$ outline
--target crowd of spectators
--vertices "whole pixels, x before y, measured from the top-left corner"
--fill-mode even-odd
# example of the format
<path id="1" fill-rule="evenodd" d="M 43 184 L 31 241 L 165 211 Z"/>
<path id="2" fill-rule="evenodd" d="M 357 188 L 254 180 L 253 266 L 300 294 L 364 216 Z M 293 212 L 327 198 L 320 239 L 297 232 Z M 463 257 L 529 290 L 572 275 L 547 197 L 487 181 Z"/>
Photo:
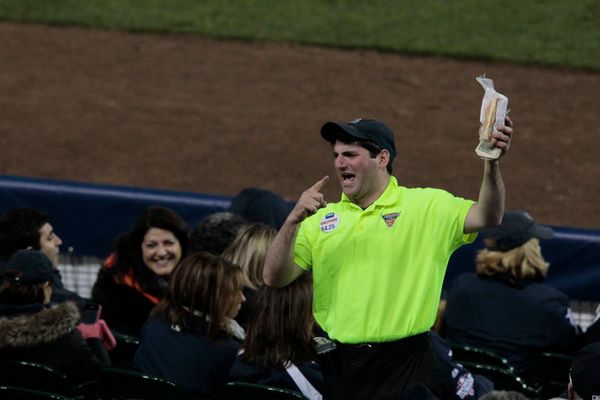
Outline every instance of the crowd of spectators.
<path id="1" fill-rule="evenodd" d="M 308 273 L 281 289 L 265 285 L 262 276 L 266 253 L 281 223 L 281 207 L 277 217 L 250 220 L 232 211 L 210 214 L 191 229 L 175 211 L 159 206 L 146 209 L 133 223 L 130 230 L 116 238 L 114 248 L 100 268 L 91 300 L 64 289 L 56 261 L 62 243 L 43 211 L 28 209 L 13 210 L 0 217 L 0 357 L 4 360 L 36 361 L 58 369 L 76 383 L 93 379 L 103 366 L 110 366 L 111 335 L 93 335 L 81 318 L 86 303 L 101 304 L 100 321 L 114 333 L 140 338 L 133 368 L 148 374 L 167 378 L 198 398 L 216 396 L 227 381 L 240 381 L 281 387 L 299 392 L 309 399 L 323 399 L 323 369 L 328 367 L 328 351 L 319 351 L 324 334 L 313 318 L 312 279 Z M 444 383 L 441 399 L 518 399 L 527 397 L 518 392 L 494 390 L 494 383 L 486 377 L 472 373 L 453 358 L 449 343 L 467 344 L 488 349 L 506 358 L 519 373 L 532 368 L 538 354 L 547 350 L 575 356 L 569 384 L 565 386 L 564 399 L 591 399 L 599 394 L 600 350 L 598 341 L 584 335 L 572 318 L 567 296 L 542 283 L 550 265 L 544 260 L 538 238 L 550 238 L 551 230 L 536 224 L 526 212 L 507 212 L 500 226 L 481 232 L 486 247 L 477 256 L 473 273 L 457 277 L 446 293 L 439 323 L 429 334 Z M 424 385 L 414 385 L 406 389 L 403 398 L 438 398 Z M 285 200 L 258 192 L 263 198 Z M 102 346 L 92 346 L 94 340 L 102 342 Z"/>

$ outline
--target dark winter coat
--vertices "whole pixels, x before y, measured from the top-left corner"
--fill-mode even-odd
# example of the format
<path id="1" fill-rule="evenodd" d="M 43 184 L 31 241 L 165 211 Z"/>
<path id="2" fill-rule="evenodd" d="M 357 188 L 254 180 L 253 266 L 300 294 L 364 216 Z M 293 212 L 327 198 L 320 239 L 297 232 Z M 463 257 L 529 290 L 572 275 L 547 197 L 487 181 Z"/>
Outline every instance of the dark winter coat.
<path id="1" fill-rule="evenodd" d="M 135 356 L 135 364 L 142 371 L 148 374 L 167 378 L 199 398 L 205 398 L 218 393 L 227 380 L 229 369 L 235 358 L 240 345 L 223 331 L 215 340 L 209 340 L 207 333 L 208 325 L 202 317 L 195 317 L 188 321 L 188 328 L 173 327 L 162 315 L 155 315 L 149 319 L 142 331 L 139 348 Z"/>
<path id="2" fill-rule="evenodd" d="M 92 292 L 92 301 L 102 305 L 102 317 L 111 329 L 124 334 L 139 337 L 141 330 L 156 302 L 145 296 L 141 290 L 125 284 L 116 282 L 114 275 L 104 268 L 99 271 Z"/>
<path id="3" fill-rule="evenodd" d="M 549 351 L 569 353 L 575 351 L 581 331 L 572 318 L 568 297 L 563 293 L 547 285 L 526 280 L 513 285 L 499 278 L 484 278 L 472 273 L 460 275 L 452 281 L 446 296 L 447 303 L 444 315 L 446 338 L 450 341 L 487 348 L 506 358 L 517 370 L 525 370 L 533 366 L 539 353 Z"/>
<path id="4" fill-rule="evenodd" d="M 0 305 L 0 360 L 28 361 L 47 365 L 63 373 L 74 383 L 79 383 L 93 380 L 99 372 L 101 367 L 100 363 L 76 327 L 79 321 L 80 316 L 77 306 L 72 302 L 64 302 L 58 304 L 50 305 L 34 304 L 19 306 L 4 304 Z"/>

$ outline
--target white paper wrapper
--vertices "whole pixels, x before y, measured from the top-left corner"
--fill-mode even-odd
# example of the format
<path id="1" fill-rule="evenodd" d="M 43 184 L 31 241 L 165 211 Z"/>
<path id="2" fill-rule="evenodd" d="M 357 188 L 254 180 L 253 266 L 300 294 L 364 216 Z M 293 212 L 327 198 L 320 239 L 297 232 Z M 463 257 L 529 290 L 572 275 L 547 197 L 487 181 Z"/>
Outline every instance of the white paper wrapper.
<path id="1" fill-rule="evenodd" d="M 476 78 L 477 82 L 482 86 L 485 92 L 482 101 L 480 113 L 480 120 L 481 126 L 479 132 L 479 137 L 480 141 L 475 151 L 479 157 L 486 159 L 498 159 L 502 151 L 491 144 L 491 133 L 495 131 L 495 125 L 504 125 L 507 112 L 508 98 L 495 90 L 493 80 L 482 75 Z"/>

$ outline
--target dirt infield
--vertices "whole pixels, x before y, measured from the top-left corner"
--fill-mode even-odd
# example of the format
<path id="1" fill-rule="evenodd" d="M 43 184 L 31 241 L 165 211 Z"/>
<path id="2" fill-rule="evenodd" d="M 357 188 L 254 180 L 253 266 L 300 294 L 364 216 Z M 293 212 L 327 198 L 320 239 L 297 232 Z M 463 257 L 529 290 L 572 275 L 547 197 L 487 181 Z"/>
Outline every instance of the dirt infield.
<path id="1" fill-rule="evenodd" d="M 498 90 L 508 96 L 516 134 L 510 154 L 501 162 L 508 192 L 508 208 L 529 210 L 540 223 L 600 229 L 600 122 L 598 114 L 599 73 L 388 54 L 368 51 L 347 51 L 289 45 L 210 40 L 193 36 L 140 34 L 0 23 L 0 173 L 5 174 L 231 195 L 248 186 L 268 188 L 294 199 L 323 175 L 333 173 L 330 150 L 317 132 L 324 121 L 372 117 L 385 121 L 395 132 L 399 155 L 394 165 L 394 173 L 404 185 L 441 187 L 461 196 L 476 198 L 483 164 L 475 155 L 479 108 L 483 91 L 473 79 L 483 72 L 495 79 Z M 332 180 L 324 190 L 328 201 L 338 199 L 338 187 Z"/>

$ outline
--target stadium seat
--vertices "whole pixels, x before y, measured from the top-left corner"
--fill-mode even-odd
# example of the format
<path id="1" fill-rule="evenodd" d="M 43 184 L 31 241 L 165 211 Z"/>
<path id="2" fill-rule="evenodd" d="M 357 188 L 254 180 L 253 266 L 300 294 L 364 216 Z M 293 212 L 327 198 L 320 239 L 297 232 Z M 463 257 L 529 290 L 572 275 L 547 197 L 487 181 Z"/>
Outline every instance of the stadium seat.
<path id="1" fill-rule="evenodd" d="M 193 400 L 192 396 L 167 379 L 149 376 L 142 373 L 131 370 L 126 370 L 115 368 L 104 368 L 101 372 L 97 382 L 97 395 L 99 399 L 108 400 L 133 399 L 140 400 Z"/>
<path id="2" fill-rule="evenodd" d="M 116 345 L 114 349 L 109 352 L 110 359 L 113 367 L 123 369 L 134 369 L 134 357 L 139 345 L 139 338 L 132 336 L 123 334 L 113 331 L 113 335 L 116 340 Z"/>
<path id="3" fill-rule="evenodd" d="M 569 371 L 574 358 L 573 356 L 559 353 L 545 352 L 540 354 L 536 362 L 535 366 L 522 374 L 523 377 L 527 382 L 539 384 L 542 388 L 541 394 L 542 398 L 550 398 L 559 396 L 566 391 L 569 380 Z"/>
<path id="4" fill-rule="evenodd" d="M 514 367 L 509 363 L 507 359 L 490 350 L 475 346 L 448 342 L 448 344 L 452 351 L 454 360 L 459 363 L 463 362 L 488 365 L 494 366 L 511 371 L 514 371 Z"/>
<path id="5" fill-rule="evenodd" d="M 10 386 L 0 386 L 0 399 L 7 400 L 71 400 L 74 398 L 51 393 L 16 387 Z"/>
<path id="6" fill-rule="evenodd" d="M 224 390 L 219 400 L 291 400 L 307 400 L 307 398 L 297 391 L 281 388 L 242 382 L 228 382 L 225 386 Z"/>
<path id="7" fill-rule="evenodd" d="M 75 397 L 78 393 L 78 387 L 68 381 L 67 377 L 60 372 L 48 366 L 32 362 L 16 361 L 0 361 L 0 385 L 29 389 L 43 392 L 52 393 L 69 397 Z"/>
<path id="8" fill-rule="evenodd" d="M 471 373 L 484 376 L 491 380 L 494 384 L 494 389 L 498 390 L 517 391 L 532 399 L 536 399 L 540 398 L 541 388 L 532 386 L 528 384 L 520 377 L 510 370 L 501 368 L 497 366 L 475 363 L 464 362 L 463 364 Z"/>

